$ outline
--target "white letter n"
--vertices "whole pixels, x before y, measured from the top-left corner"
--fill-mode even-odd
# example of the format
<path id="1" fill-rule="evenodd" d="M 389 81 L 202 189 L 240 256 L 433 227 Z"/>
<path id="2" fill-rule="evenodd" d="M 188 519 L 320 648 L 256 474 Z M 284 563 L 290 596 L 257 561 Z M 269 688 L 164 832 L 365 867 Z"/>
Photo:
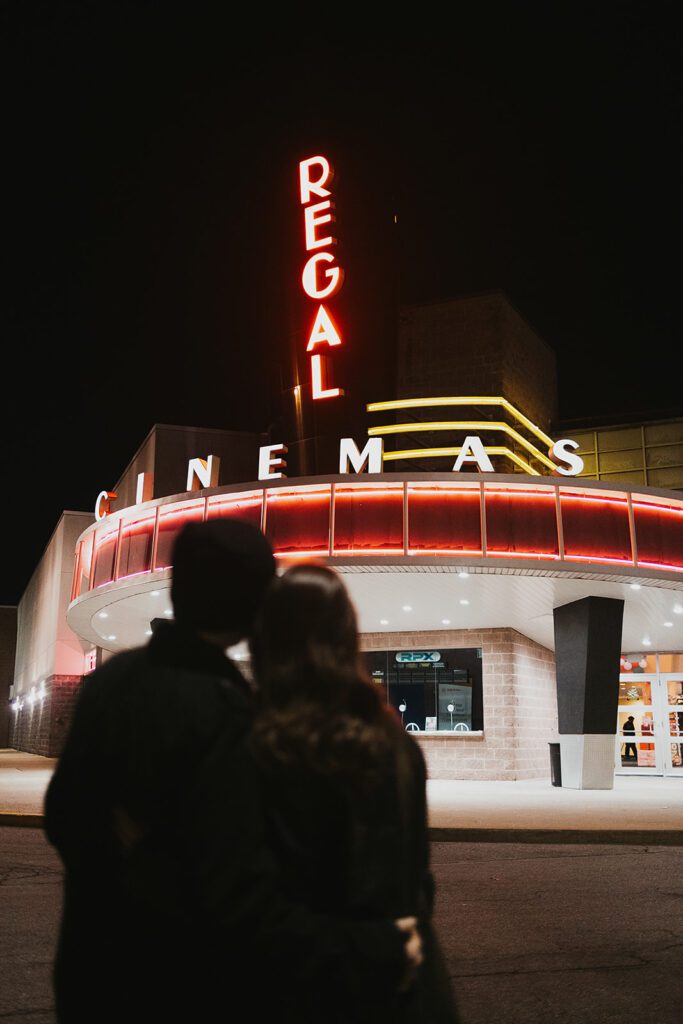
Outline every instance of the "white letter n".
<path id="1" fill-rule="evenodd" d="M 188 464 L 188 469 L 186 489 L 188 491 L 203 489 L 217 486 L 220 466 L 220 457 L 213 455 L 209 455 L 207 459 L 195 458 L 191 459 Z"/>

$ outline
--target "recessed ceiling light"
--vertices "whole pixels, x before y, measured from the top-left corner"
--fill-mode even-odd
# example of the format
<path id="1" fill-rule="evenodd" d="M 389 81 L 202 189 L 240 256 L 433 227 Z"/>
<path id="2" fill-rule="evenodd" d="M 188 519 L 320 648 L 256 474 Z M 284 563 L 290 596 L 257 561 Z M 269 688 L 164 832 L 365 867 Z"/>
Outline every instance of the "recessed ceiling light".
<path id="1" fill-rule="evenodd" d="M 173 610 L 169 608 L 164 611 L 164 615 L 167 616 L 172 616 L 173 614 Z"/>
<path id="2" fill-rule="evenodd" d="M 151 592 L 150 596 L 154 597 L 158 597 L 160 595 L 160 591 L 156 590 Z"/>
<path id="3" fill-rule="evenodd" d="M 669 628 L 673 627 L 673 622 L 669 621 L 667 621 L 662 624 L 666 627 Z"/>
<path id="4" fill-rule="evenodd" d="M 153 631 L 151 629 L 147 629 L 145 632 L 146 637 L 147 636 L 149 636 L 153 635 Z"/>
<path id="5" fill-rule="evenodd" d="M 641 641 L 644 646 L 651 646 L 651 641 L 649 638 L 645 637 Z"/>
<path id="6" fill-rule="evenodd" d="M 389 624 L 389 620 L 385 619 L 381 619 L 380 622 L 381 625 L 387 625 Z"/>
<path id="7" fill-rule="evenodd" d="M 451 620 L 449 619 L 442 619 L 442 624 L 447 625 L 451 624 Z"/>
<path id="8" fill-rule="evenodd" d="M 104 619 L 108 618 L 108 614 L 106 611 L 102 611 L 97 614 L 100 619 Z"/>
<path id="9" fill-rule="evenodd" d="M 412 606 L 408 605 L 404 605 L 402 609 L 404 612 L 408 612 L 412 611 Z"/>
<path id="10" fill-rule="evenodd" d="M 634 590 L 637 590 L 641 589 L 641 584 L 637 583 L 633 583 L 629 584 L 630 588 Z"/>
<path id="11" fill-rule="evenodd" d="M 110 635 L 106 638 L 111 641 L 118 639 L 117 638 L 117 636 L 115 635 Z"/>
<path id="12" fill-rule="evenodd" d="M 470 603 L 468 599 L 461 599 L 459 603 L 462 605 L 469 605 L 469 603 Z"/>
<path id="13" fill-rule="evenodd" d="M 463 570 L 458 573 L 459 578 L 468 578 L 469 576 L 469 572 Z"/>
<path id="14" fill-rule="evenodd" d="M 675 604 L 677 605 L 674 605 L 673 610 L 675 614 L 683 614 L 683 605 L 679 604 Z"/>

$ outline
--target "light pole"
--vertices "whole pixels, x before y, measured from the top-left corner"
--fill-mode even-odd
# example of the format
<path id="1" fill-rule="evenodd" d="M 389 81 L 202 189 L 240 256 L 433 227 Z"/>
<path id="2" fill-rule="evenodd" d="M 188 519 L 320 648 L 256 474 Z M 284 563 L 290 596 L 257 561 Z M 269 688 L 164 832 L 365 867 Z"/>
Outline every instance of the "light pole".
<path id="1" fill-rule="evenodd" d="M 448 710 L 450 714 L 451 726 L 451 731 L 453 731 L 453 718 L 454 706 L 452 703 L 448 704 L 447 709 Z"/>
<path id="2" fill-rule="evenodd" d="M 407 706 L 404 700 L 403 699 L 399 705 L 399 710 L 401 714 L 402 723 L 403 725 L 404 719 L 404 713 L 406 710 L 406 706 Z"/>

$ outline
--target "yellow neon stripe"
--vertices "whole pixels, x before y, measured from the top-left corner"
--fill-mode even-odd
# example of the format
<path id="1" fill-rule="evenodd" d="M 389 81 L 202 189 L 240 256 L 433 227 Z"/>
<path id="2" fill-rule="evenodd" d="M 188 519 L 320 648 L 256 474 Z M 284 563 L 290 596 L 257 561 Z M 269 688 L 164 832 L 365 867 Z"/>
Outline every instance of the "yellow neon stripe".
<path id="1" fill-rule="evenodd" d="M 435 448 L 411 449 L 384 453 L 383 458 L 384 462 L 425 457 L 456 456 L 462 451 L 462 447 L 439 447 Z M 484 449 L 487 454 L 500 455 L 508 457 L 517 465 L 530 475 L 541 475 L 538 471 L 532 468 L 530 464 L 506 447 L 502 446 L 485 446 Z"/>
<path id="2" fill-rule="evenodd" d="M 448 396 L 433 398 L 417 398 L 371 403 L 366 406 L 367 412 L 374 412 L 413 408 L 426 408 L 442 406 L 493 405 L 500 405 L 513 416 L 546 445 L 552 446 L 553 440 L 506 399 L 502 397 L 484 396 Z"/>
<path id="3" fill-rule="evenodd" d="M 554 444 L 554 441 L 535 424 L 514 407 L 507 399 L 503 399 L 503 403 L 506 410 L 515 417 L 533 434 L 550 447 Z"/>
<path id="4" fill-rule="evenodd" d="M 536 458 L 553 471 L 556 469 L 556 465 L 530 442 L 506 423 L 490 421 L 437 421 L 433 422 L 425 422 L 392 424 L 385 426 L 368 428 L 368 436 L 381 436 L 387 434 L 395 434 L 447 430 L 484 429 L 502 431 L 515 440 L 525 448 Z"/>

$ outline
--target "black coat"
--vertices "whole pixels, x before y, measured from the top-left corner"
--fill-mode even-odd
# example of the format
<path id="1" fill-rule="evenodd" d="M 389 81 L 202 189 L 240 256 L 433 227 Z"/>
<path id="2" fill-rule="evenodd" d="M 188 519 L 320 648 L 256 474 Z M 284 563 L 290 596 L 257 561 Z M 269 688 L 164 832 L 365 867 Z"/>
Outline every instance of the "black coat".
<path id="1" fill-rule="evenodd" d="M 434 889 L 430 868 L 426 805 L 426 770 L 420 747 L 398 725 L 387 719 L 390 745 L 371 780 L 351 779 L 345 771 L 316 770 L 303 760 L 285 762 L 273 756 L 257 732 L 254 741 L 255 756 L 261 771 L 269 846 L 275 851 L 289 898 L 306 904 L 317 913 L 361 921 L 418 914 L 427 954 L 418 981 L 409 994 L 385 995 L 369 988 L 353 993 L 350 1001 L 330 983 L 311 984 L 295 1015 L 282 1018 L 292 1024 L 366 1024 L 428 1024 L 454 1024 L 457 1018 L 446 969 L 431 925 Z"/>
<path id="2" fill-rule="evenodd" d="M 224 1021 L 241 1020 L 245 1006 L 265 1011 L 293 998 L 292 993 L 333 972 L 344 991 L 355 992 L 371 978 L 378 991 L 394 992 L 403 967 L 402 940 L 387 920 L 353 924 L 318 915 L 283 896 L 272 857 L 266 846 L 257 778 L 247 741 L 253 714 L 249 688 L 233 664 L 217 649 L 165 622 L 147 647 L 116 656 L 85 680 L 68 739 L 46 796 L 46 832 L 65 864 L 65 897 L 55 975 L 59 1022 L 206 1020 L 216 997 L 225 1007 Z"/>

